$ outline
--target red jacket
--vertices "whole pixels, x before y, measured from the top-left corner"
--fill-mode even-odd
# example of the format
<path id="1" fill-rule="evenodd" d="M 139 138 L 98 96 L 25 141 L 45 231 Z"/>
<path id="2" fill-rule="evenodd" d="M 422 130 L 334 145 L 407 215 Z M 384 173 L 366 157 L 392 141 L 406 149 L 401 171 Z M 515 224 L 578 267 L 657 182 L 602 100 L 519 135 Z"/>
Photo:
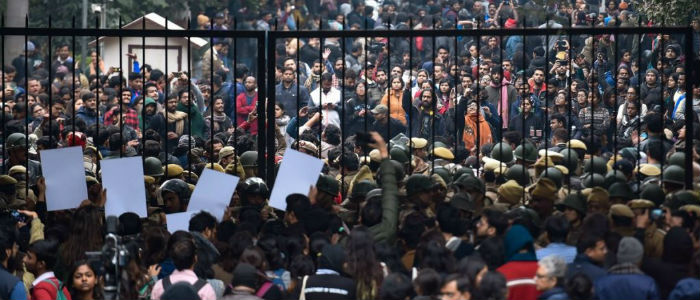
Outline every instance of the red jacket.
<path id="1" fill-rule="evenodd" d="M 536 290 L 535 280 L 534 279 L 538 266 L 537 261 L 510 261 L 497 269 L 497 271 L 503 274 L 507 280 L 508 294 L 508 300 L 536 300 L 540 294 L 540 292 Z"/>
<path id="2" fill-rule="evenodd" d="M 52 300 L 57 299 L 57 289 L 60 285 L 60 283 L 56 277 L 52 277 L 47 279 L 53 283 L 48 282 L 45 280 L 41 281 L 37 284 L 31 289 L 31 300 Z M 67 299 L 71 300 L 71 296 L 69 292 L 65 286 L 63 286 L 63 292 Z"/>
<path id="3" fill-rule="evenodd" d="M 257 92 L 254 96 L 250 104 L 247 103 L 247 98 L 246 93 L 240 93 L 236 98 L 236 122 L 238 126 L 248 119 L 248 114 L 255 110 L 256 105 L 258 98 Z"/>

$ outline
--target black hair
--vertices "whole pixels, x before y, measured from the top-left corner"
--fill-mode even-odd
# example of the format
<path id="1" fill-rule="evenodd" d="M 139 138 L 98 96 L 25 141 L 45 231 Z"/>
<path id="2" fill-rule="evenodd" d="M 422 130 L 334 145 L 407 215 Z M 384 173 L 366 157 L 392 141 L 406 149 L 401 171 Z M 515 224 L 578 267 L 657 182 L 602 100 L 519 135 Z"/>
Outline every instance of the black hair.
<path id="1" fill-rule="evenodd" d="M 489 225 L 495 228 L 496 234 L 500 236 L 504 234 L 508 226 L 508 220 L 506 216 L 503 212 L 493 209 L 489 209 L 483 210 L 482 214 L 487 220 Z"/>
<path id="2" fill-rule="evenodd" d="M 395 300 L 400 300 L 409 299 L 414 296 L 414 292 L 412 284 L 410 278 L 404 274 L 395 272 L 390 274 L 384 279 L 380 288 L 379 295 L 378 299 Z"/>
<path id="3" fill-rule="evenodd" d="M 602 236 L 594 234 L 595 233 L 584 232 L 580 237 L 577 242 L 576 246 L 577 250 L 577 252 L 581 254 L 585 253 L 585 251 L 589 249 L 594 248 L 599 241 L 604 241 L 604 238 Z"/>
<path id="4" fill-rule="evenodd" d="M 361 224 L 365 226 L 370 227 L 380 223 L 382 218 L 382 202 L 381 197 L 374 197 L 367 200 L 364 207 L 360 211 L 361 220 Z"/>
<path id="5" fill-rule="evenodd" d="M 188 237 L 184 236 L 180 238 L 173 242 L 169 250 L 169 254 L 172 259 L 175 266 L 178 271 L 192 268 L 194 264 L 197 251 L 194 239 L 191 234 L 186 232 L 190 236 Z M 177 233 L 183 231 L 178 231 L 171 236 L 171 240 L 175 238 Z"/>
<path id="6" fill-rule="evenodd" d="M 415 249 L 420 241 L 420 238 L 426 229 L 425 222 L 423 215 L 416 212 L 407 215 L 403 220 L 402 226 L 399 227 L 398 236 L 402 240 L 404 241 L 406 247 L 410 249 Z"/>
<path id="7" fill-rule="evenodd" d="M 419 295 L 424 296 L 436 296 L 439 294 L 441 286 L 441 278 L 440 274 L 433 269 L 430 268 L 420 269 L 420 271 L 413 282 Z"/>
<path id="8" fill-rule="evenodd" d="M 450 274 L 445 278 L 443 282 L 443 286 L 448 284 L 453 281 L 456 281 L 457 289 L 460 293 L 463 293 L 468 292 L 472 295 L 472 286 L 469 278 L 465 277 L 460 274 Z"/>
<path id="9" fill-rule="evenodd" d="M 560 243 L 565 242 L 570 228 L 570 225 L 567 219 L 562 215 L 554 215 L 549 217 L 545 221 L 544 226 L 547 233 L 547 236 L 550 242 L 555 243 Z"/>
<path id="10" fill-rule="evenodd" d="M 484 274 L 480 283 L 479 288 L 480 293 L 479 298 L 484 299 L 506 299 L 506 296 L 508 289 L 506 285 L 506 278 L 500 272 L 496 271 L 489 271 Z"/>
<path id="11" fill-rule="evenodd" d="M 440 205 L 437 210 L 436 216 L 439 226 L 440 230 L 443 232 L 449 233 L 455 236 L 460 236 L 464 234 L 467 228 L 466 224 L 461 220 L 458 209 L 451 205 Z"/>
<path id="12" fill-rule="evenodd" d="M 122 137 L 121 133 L 114 133 L 109 136 L 109 140 L 108 142 L 110 151 L 116 151 L 120 150 L 122 146 L 125 142 L 123 138 Z"/>
<path id="13" fill-rule="evenodd" d="M 326 139 L 329 144 L 334 145 L 336 146 L 341 144 L 341 135 L 340 128 L 337 126 L 330 124 L 324 129 L 324 134 Z"/>
<path id="14" fill-rule="evenodd" d="M 56 264 L 57 258 L 58 246 L 58 242 L 54 240 L 40 240 L 35 242 L 30 245 L 28 251 L 33 253 L 36 257 L 37 262 L 41 261 L 45 262 L 46 270 L 52 270 Z"/>
<path id="15" fill-rule="evenodd" d="M 291 259 L 289 266 L 289 271 L 292 278 L 302 278 L 303 276 L 312 275 L 315 273 L 315 268 L 313 260 L 309 256 L 305 255 L 298 255 Z"/>
<path id="16" fill-rule="evenodd" d="M 649 157 L 655 160 L 660 162 L 664 159 L 665 153 L 664 149 L 663 142 L 658 140 L 649 140 L 646 146 L 647 146 L 647 151 L 646 151 Z"/>
<path id="17" fill-rule="evenodd" d="M 502 239 L 496 238 L 488 238 L 480 243 L 478 250 L 479 255 L 483 258 L 490 270 L 494 270 L 502 265 L 505 261 L 505 250 Z"/>
<path id="18" fill-rule="evenodd" d="M 217 223 L 216 218 L 209 213 L 205 211 L 201 211 L 190 218 L 188 230 L 192 232 L 202 232 L 207 229 L 212 229 L 216 228 Z"/>
<path id="19" fill-rule="evenodd" d="M 592 295 L 593 285 L 589 277 L 583 273 L 577 273 L 566 281 L 566 292 L 570 299 L 575 300 L 581 300 L 592 299 Z"/>
<path id="20" fill-rule="evenodd" d="M 463 258 L 458 262 L 457 267 L 457 273 L 467 278 L 472 282 L 476 282 L 476 278 L 479 273 L 487 266 L 485 261 L 478 255 L 470 255 L 472 256 L 467 256 Z"/>
<path id="21" fill-rule="evenodd" d="M 655 133 L 659 134 L 663 132 L 663 125 L 664 123 L 660 114 L 651 112 L 644 116 L 644 122 L 647 126 L 647 130 L 651 133 Z"/>

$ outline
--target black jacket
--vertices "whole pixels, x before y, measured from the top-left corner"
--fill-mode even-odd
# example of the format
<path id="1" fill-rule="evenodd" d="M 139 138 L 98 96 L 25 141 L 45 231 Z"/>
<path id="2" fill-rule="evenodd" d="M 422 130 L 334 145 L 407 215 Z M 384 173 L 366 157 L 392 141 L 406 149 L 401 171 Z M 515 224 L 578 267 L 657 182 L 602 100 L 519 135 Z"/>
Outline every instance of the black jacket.
<path id="1" fill-rule="evenodd" d="M 337 274 L 316 274 L 308 277 L 304 290 L 299 292 L 304 292 L 307 300 L 313 300 L 317 299 L 322 300 L 333 300 L 356 299 L 355 293 L 356 289 L 354 280 Z"/>

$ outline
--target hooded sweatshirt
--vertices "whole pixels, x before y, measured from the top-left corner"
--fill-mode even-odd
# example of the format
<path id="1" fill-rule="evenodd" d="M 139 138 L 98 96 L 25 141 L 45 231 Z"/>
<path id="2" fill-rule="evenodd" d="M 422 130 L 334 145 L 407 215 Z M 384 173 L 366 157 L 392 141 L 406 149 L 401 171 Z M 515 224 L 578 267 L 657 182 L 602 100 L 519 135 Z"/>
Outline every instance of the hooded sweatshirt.
<path id="1" fill-rule="evenodd" d="M 497 269 L 500 272 L 506 277 L 508 290 L 508 300 L 536 300 L 540 294 L 536 289 L 534 278 L 538 265 L 533 243 L 533 238 L 527 229 L 521 225 L 513 225 L 508 231 L 504 238 L 505 257 L 507 263 Z M 524 248 L 527 251 L 521 252 Z"/>

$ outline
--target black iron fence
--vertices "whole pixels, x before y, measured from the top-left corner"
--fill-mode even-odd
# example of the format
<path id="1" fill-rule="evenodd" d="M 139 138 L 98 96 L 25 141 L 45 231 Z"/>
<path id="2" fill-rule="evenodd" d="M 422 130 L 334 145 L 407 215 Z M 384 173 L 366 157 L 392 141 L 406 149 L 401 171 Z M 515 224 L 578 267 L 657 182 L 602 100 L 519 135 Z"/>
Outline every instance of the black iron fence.
<path id="1" fill-rule="evenodd" d="M 161 110 L 166 120 L 172 112 L 167 107 L 172 96 L 179 102 L 186 91 L 188 99 L 182 102 L 190 114 L 186 119 L 189 125 L 178 131 L 177 136 L 168 136 L 168 127 L 156 133 L 162 138 L 163 161 L 174 153 L 183 164 L 191 163 L 190 152 L 176 153 L 183 134 L 193 135 L 193 128 L 209 116 L 210 124 L 214 122 L 216 91 L 220 91 L 223 83 L 216 79 L 216 64 L 228 59 L 230 87 L 237 98 L 249 74 L 256 79 L 258 101 L 253 113 L 246 111 L 249 120 L 241 120 L 237 99 L 228 99 L 225 110 L 237 127 L 242 121 L 246 126 L 258 126 L 254 139 L 258 151 L 258 175 L 272 185 L 275 173 L 275 155 L 279 149 L 279 135 L 293 132 L 288 141 L 293 141 L 306 119 L 298 114 L 309 110 L 320 113 L 320 120 L 311 131 L 319 137 L 328 124 L 335 124 L 340 129 L 340 144 L 357 132 L 366 132 L 374 127 L 375 120 L 369 116 L 379 102 L 366 96 L 370 88 L 384 98 L 388 116 L 394 115 L 393 110 L 402 110 L 405 129 L 386 126 L 386 137 L 393 138 L 398 132 L 408 137 L 424 137 L 432 145 L 444 143 L 463 161 L 467 156 L 481 153 L 481 128 L 464 133 L 466 103 L 475 100 L 477 120 L 481 114 L 495 115 L 500 124 L 492 128 L 493 144 L 499 142 L 506 131 L 513 129 L 505 115 L 514 116 L 518 111 L 511 111 L 512 102 L 499 102 L 494 107 L 483 103 L 489 97 L 482 95 L 491 85 L 482 80 L 481 67 L 483 60 L 499 66 L 509 61 L 513 69 L 496 68 L 498 74 L 488 74 L 503 80 L 507 76 L 512 81 L 523 75 L 525 84 L 530 76 L 528 66 L 534 60 L 526 53 L 532 43 L 544 45 L 544 82 L 556 76 L 549 70 L 555 65 L 566 68 L 560 89 L 565 91 L 568 121 L 576 112 L 574 98 L 568 91 L 573 81 L 574 63 L 594 74 L 586 84 L 598 94 L 596 81 L 612 78 L 613 87 L 619 76 L 617 67 L 625 59 L 616 42 L 613 46 L 604 45 L 614 56 L 606 60 L 613 67 L 600 70 L 597 60 L 597 36 L 610 36 L 609 42 L 631 37 L 637 49 L 629 49 L 638 68 L 631 75 L 641 84 L 646 65 L 657 63 L 644 57 L 640 41 L 655 38 L 649 35 L 674 35 L 685 41 L 683 52 L 686 58 L 681 66 L 685 70 L 685 116 L 694 116 L 692 77 L 698 71 L 692 68 L 696 58 L 690 42 L 693 39 L 691 27 L 564 27 L 564 28 L 461 29 L 461 28 L 428 28 L 423 30 L 251 31 L 251 30 L 173 30 L 167 20 L 156 30 L 145 16 L 135 29 L 0 28 L 0 45 L 4 48 L 7 36 L 24 36 L 24 55 L 16 58 L 2 57 L 2 66 L 17 65 L 25 69 L 13 71 L 22 73 L 25 79 L 16 85 L 10 80 L 3 80 L 2 90 L 20 91 L 18 96 L 8 91 L 3 93 L 3 138 L 14 132 L 24 132 L 27 146 L 23 164 L 29 169 L 29 159 L 35 157 L 34 148 L 56 147 L 66 143 L 66 134 L 86 131 L 100 152 L 105 138 L 99 132 L 106 130 L 103 126 L 78 127 L 76 102 L 82 101 L 81 96 L 92 90 L 96 99 L 95 124 L 104 124 L 108 107 L 122 135 L 127 125 L 135 132 L 137 141 L 128 146 L 143 150 L 147 138 L 143 123 L 149 113 L 136 95 L 148 95 L 146 83 L 155 69 L 138 71 L 132 68 L 136 59 L 141 69 L 151 61 L 161 60 L 159 49 L 165 62 L 159 78 L 168 80 L 162 86 L 156 82 L 159 113 Z M 95 56 L 98 62 L 92 68 L 99 69 L 86 87 L 74 62 L 66 63 L 60 51 L 76 52 L 76 38 L 84 37 L 95 40 Z M 285 61 L 291 59 L 295 77 L 292 107 L 283 107 L 297 123 L 279 131 L 276 123 L 277 90 L 290 87 L 283 84 Z M 550 109 L 554 104 L 551 95 L 536 99 L 544 122 L 538 127 L 514 126 L 542 149 L 551 147 Z M 422 98 L 422 91 L 429 88 L 413 87 L 423 67 L 428 68 L 427 79 L 432 79 L 427 106 L 413 93 L 417 90 Z M 693 142 L 685 143 L 685 187 L 692 187 Z M 392 76 L 384 84 L 374 77 L 381 72 L 408 79 L 401 87 L 392 89 Z M 119 67 L 108 66 L 110 76 L 102 76 L 99 61 L 116 54 Z M 612 141 L 607 141 L 602 147 L 616 153 L 620 150 L 616 127 L 611 130 Z M 442 66 L 449 90 L 440 91 L 441 81 L 435 79 L 436 66 Z M 604 137 L 591 128 L 583 139 L 589 139 L 589 144 L 603 143 Z M 520 49 L 516 45 L 515 52 L 521 55 L 504 54 L 510 47 L 505 41 L 509 37 L 519 37 Z M 18 159 L 3 150 L 4 173 Z M 573 53 L 571 45 L 591 38 L 583 48 L 590 53 Z M 617 116 L 621 91 L 613 88 L 613 114 Z M 494 49 L 489 56 L 470 57 L 468 50 Z M 352 118 L 350 100 L 361 107 L 362 117 Z M 206 151 L 210 161 L 216 161 L 214 143 L 206 143 Z M 200 82 L 210 85 L 208 95 L 192 82 L 196 73 Z M 464 135 L 475 135 L 474 148 L 465 149 Z M 685 128 L 689 140 L 693 136 L 695 122 L 685 122 Z M 46 98 L 29 86 L 48 78 L 48 82 L 40 82 Z M 125 47 L 123 40 L 128 38 L 141 38 L 140 44 Z M 29 136 L 42 128 L 44 138 L 38 143 Z M 30 107 L 30 101 L 49 111 L 46 116 Z M 365 89 L 365 97 L 357 97 L 356 86 L 362 83 Z M 29 48 L 40 46 L 28 42 L 43 41 L 41 48 L 46 49 L 37 53 Z M 568 139 L 573 138 L 576 129 L 567 121 Z M 212 50 L 212 45 L 228 47 L 229 54 Z M 215 136 L 215 127 L 210 125 L 205 140 Z M 184 139 L 188 149 L 199 142 L 196 139 Z M 577 62 L 579 54 L 592 60 L 588 64 Z M 175 71 L 168 59 L 174 55 L 178 57 Z M 234 131 L 230 140 L 235 144 L 241 131 Z M 323 85 L 329 75 L 332 80 L 330 91 Z M 329 99 L 328 91 L 339 92 L 339 98 Z M 325 75 L 314 70 L 318 58 L 318 68 L 333 74 Z M 117 50 L 106 50 L 107 37 Z M 248 73 L 238 73 L 238 66 L 248 66 Z M 332 46 L 332 63 L 324 50 Z M 305 89 L 309 97 L 306 104 L 300 93 Z M 124 156 L 129 148 L 122 148 L 115 155 Z M 470 77 L 472 84 L 463 85 L 463 77 Z M 447 93 L 447 103 L 436 98 Z M 409 158 L 413 152 L 413 144 L 408 142 Z M 591 108 L 591 126 L 597 117 Z M 128 90 L 130 99 L 127 103 L 122 98 Z M 410 93 L 408 97 L 394 97 L 397 94 Z M 12 68 L 4 68 L 4 75 L 11 73 Z M 483 37 L 494 37 L 495 45 Z M 496 111 L 482 109 L 484 106 L 496 108 Z M 89 70 L 88 64 L 81 64 L 83 70 Z M 348 54 L 357 60 L 349 63 Z M 324 150 L 319 142 L 318 155 Z M 447 113 L 438 114 L 447 105 Z M 639 154 L 640 142 L 634 144 Z M 64 104 L 54 108 L 55 101 Z M 347 75 L 353 67 L 354 76 Z M 35 81 L 32 74 L 40 73 Z M 341 156 L 348 150 L 343 146 Z"/>

